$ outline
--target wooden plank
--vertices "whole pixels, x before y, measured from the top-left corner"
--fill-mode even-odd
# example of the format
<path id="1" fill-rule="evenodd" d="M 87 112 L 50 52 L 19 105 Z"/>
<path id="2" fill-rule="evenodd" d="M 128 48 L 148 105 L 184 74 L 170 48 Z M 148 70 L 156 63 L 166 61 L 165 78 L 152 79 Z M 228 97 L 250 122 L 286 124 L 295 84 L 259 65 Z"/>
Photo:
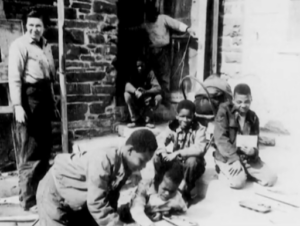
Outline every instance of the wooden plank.
<path id="1" fill-rule="evenodd" d="M 200 0 L 198 4 L 198 8 L 199 20 L 198 26 L 196 29 L 198 36 L 198 48 L 197 57 L 198 55 L 197 64 L 197 77 L 196 77 L 199 81 L 203 81 L 204 80 L 204 76 L 205 56 L 205 49 L 206 33 L 207 13 L 207 8 L 208 0 Z"/>
<path id="2" fill-rule="evenodd" d="M 213 22 L 212 47 L 212 71 L 215 75 L 217 73 L 217 69 L 218 49 L 218 37 L 219 19 L 219 0 L 214 0 L 213 11 Z"/>
<path id="3" fill-rule="evenodd" d="M 59 75 L 61 102 L 61 119 L 62 127 L 61 125 L 62 131 L 62 149 L 64 153 L 68 153 L 68 127 L 67 106 L 66 88 L 65 69 L 65 65 L 64 44 L 64 0 L 58 0 L 57 8 L 58 10 L 58 18 L 59 40 Z"/>

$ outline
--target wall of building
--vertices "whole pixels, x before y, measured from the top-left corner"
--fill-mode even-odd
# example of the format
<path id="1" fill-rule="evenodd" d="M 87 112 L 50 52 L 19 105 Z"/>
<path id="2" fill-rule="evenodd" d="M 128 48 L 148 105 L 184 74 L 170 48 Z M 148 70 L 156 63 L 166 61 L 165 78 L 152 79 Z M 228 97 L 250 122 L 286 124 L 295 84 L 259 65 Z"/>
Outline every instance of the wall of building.
<path id="1" fill-rule="evenodd" d="M 66 70 L 67 102 L 69 126 L 69 136 L 70 140 L 99 136 L 112 132 L 116 114 L 114 106 L 115 82 L 116 78 L 107 73 L 113 60 L 117 53 L 117 29 L 118 19 L 116 13 L 116 0 L 65 0 L 65 26 Z M 48 40 L 51 46 L 57 67 L 58 67 L 58 41 L 57 12 L 56 1 L 50 0 L 3 0 L 3 7 L 7 19 L 21 19 L 24 12 L 33 7 L 43 8 L 49 15 L 54 25 L 45 32 L 45 36 Z M 60 122 L 53 122 L 54 143 L 59 150 L 61 142 L 60 127 Z M 55 87 L 55 93 L 59 96 L 58 78 Z"/>
<path id="2" fill-rule="evenodd" d="M 300 91 L 296 84 L 300 84 L 300 69 L 299 65 L 300 59 L 300 1 L 298 0 L 222 0 L 221 27 L 219 45 L 219 70 L 222 76 L 234 87 L 237 83 L 244 82 L 248 83 L 252 89 L 253 100 L 252 107 L 257 112 L 260 117 L 262 127 L 266 126 L 269 121 L 277 121 L 284 126 L 278 126 L 283 130 L 284 128 L 292 133 L 297 132 L 296 124 L 300 122 L 298 116 L 300 112 L 300 108 L 295 103 L 295 98 L 300 95 Z"/>

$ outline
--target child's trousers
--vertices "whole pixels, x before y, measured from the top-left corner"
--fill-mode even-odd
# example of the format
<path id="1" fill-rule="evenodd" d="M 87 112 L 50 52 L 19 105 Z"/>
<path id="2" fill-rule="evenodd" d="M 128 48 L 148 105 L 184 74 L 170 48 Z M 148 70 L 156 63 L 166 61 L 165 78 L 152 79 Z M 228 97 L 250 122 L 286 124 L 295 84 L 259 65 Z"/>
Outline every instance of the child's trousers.
<path id="1" fill-rule="evenodd" d="M 236 174 L 231 170 L 232 166 L 231 164 L 221 162 L 215 159 L 216 167 L 219 172 L 219 178 L 224 180 L 228 183 L 231 188 L 239 189 L 243 188 L 246 183 L 247 179 L 252 180 L 263 186 L 273 186 L 277 180 L 277 175 L 269 169 L 263 161 L 262 162 L 260 158 L 254 162 L 238 161 L 234 162 L 235 166 Z"/>
<path id="2" fill-rule="evenodd" d="M 205 167 L 206 163 L 204 159 L 205 158 L 189 157 L 182 161 L 182 162 L 184 170 L 184 179 L 186 183 L 188 191 L 192 190 L 195 186 L 196 185 L 196 181 L 202 176 L 205 171 Z M 166 163 L 165 163 L 161 154 L 156 154 L 153 159 L 154 166 L 156 173 L 161 174 Z"/>

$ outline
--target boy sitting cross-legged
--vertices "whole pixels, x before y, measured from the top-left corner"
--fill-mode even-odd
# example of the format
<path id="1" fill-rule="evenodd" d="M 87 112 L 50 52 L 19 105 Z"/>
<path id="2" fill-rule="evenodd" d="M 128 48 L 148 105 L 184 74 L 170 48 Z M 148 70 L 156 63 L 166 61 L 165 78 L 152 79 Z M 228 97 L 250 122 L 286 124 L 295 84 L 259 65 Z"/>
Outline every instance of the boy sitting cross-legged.
<path id="1" fill-rule="evenodd" d="M 215 121 L 214 137 L 216 146 L 216 150 L 214 154 L 217 172 L 228 182 L 230 187 L 238 189 L 243 187 L 245 184 L 247 179 L 251 179 L 264 186 L 272 186 L 276 182 L 277 177 L 266 165 L 260 158 L 257 143 L 254 147 L 242 146 L 237 147 L 237 137 L 245 135 L 259 136 L 259 120 L 255 112 L 251 111 L 250 107 L 252 99 L 250 87 L 245 84 L 238 84 L 234 90 L 233 103 L 228 102 L 220 105 L 218 111 Z"/>
<path id="2" fill-rule="evenodd" d="M 40 183 L 38 188 L 37 197 L 37 203 L 40 221 L 40 226 L 86 225 L 111 226 L 121 225 L 117 211 L 117 206 L 120 190 L 132 172 L 141 170 L 152 157 L 157 147 L 156 139 L 153 133 L 145 128 L 132 133 L 124 145 L 117 148 L 108 148 L 103 150 L 91 151 L 84 151 L 73 154 L 60 154 L 56 156 L 52 167 Z"/>
<path id="3" fill-rule="evenodd" d="M 188 100 L 182 100 L 177 107 L 177 117 L 170 123 L 168 128 L 163 137 L 163 143 L 156 153 L 153 160 L 155 171 L 159 172 L 161 167 L 167 162 L 179 159 L 183 165 L 184 171 L 184 185 L 182 190 L 182 194 L 186 202 L 188 203 L 192 201 L 190 192 L 195 186 L 196 180 L 200 178 L 204 172 L 206 163 L 204 157 L 205 153 L 206 139 L 205 132 L 206 134 L 206 127 L 202 126 L 199 122 L 197 122 L 194 116 L 195 112 L 195 107 L 194 103 Z M 172 152 L 167 152 L 166 147 L 171 143 L 173 143 L 173 148 Z"/>
<path id="4" fill-rule="evenodd" d="M 184 212 L 188 209 L 178 189 L 179 186 L 183 178 L 183 169 L 181 163 L 177 161 L 167 163 L 163 169 L 162 167 L 160 172 L 156 173 L 154 179 L 140 181 L 139 185 L 133 198 L 129 205 L 125 205 L 120 209 L 123 209 L 121 215 L 128 224 L 134 222 L 140 226 L 151 226 L 156 224 L 152 223 L 157 221 L 162 220 L 162 216 L 169 216 L 175 214 L 179 214 Z"/>

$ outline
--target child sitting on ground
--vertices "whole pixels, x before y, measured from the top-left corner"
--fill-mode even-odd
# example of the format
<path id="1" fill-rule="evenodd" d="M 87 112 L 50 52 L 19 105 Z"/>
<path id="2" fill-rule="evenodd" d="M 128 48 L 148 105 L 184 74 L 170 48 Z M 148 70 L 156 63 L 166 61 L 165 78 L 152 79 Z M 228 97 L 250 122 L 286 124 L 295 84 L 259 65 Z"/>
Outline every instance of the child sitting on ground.
<path id="1" fill-rule="evenodd" d="M 194 103 L 188 100 L 183 100 L 178 104 L 177 109 L 178 116 L 170 123 L 169 127 L 163 136 L 163 143 L 156 153 L 153 160 L 156 172 L 159 172 L 161 167 L 167 162 L 179 159 L 183 165 L 184 171 L 184 179 L 185 185 L 183 186 L 182 193 L 184 199 L 188 203 L 192 200 L 190 191 L 195 187 L 197 179 L 199 179 L 205 171 L 205 167 L 206 163 L 204 158 L 206 143 L 206 127 L 202 126 L 194 117 L 195 111 L 195 107 Z M 173 149 L 170 154 L 165 148 L 172 142 L 173 144 Z"/>
<path id="2" fill-rule="evenodd" d="M 154 225 L 153 221 L 154 222 L 162 220 L 162 216 L 168 216 L 185 212 L 187 208 L 182 196 L 178 190 L 178 186 L 179 186 L 183 178 L 183 169 L 181 163 L 177 161 L 169 163 L 162 170 L 162 171 L 155 175 L 154 179 L 150 180 L 142 180 L 139 184 L 136 192 L 129 206 L 130 214 L 128 210 L 128 205 L 123 207 L 123 215 L 124 219 L 126 218 L 127 223 L 136 222 L 140 226 L 149 226 Z"/>
<path id="3" fill-rule="evenodd" d="M 245 84 L 238 84 L 234 90 L 233 103 L 229 102 L 220 105 L 215 120 L 214 138 L 216 146 L 216 150 L 214 154 L 217 172 L 222 177 L 229 183 L 230 187 L 238 189 L 243 187 L 245 184 L 247 179 L 251 179 L 264 186 L 271 186 L 275 184 L 277 177 L 266 165 L 260 158 L 259 155 L 258 147 L 237 147 L 236 142 L 238 135 L 250 135 L 259 136 L 259 120 L 255 112 L 251 111 L 250 107 L 252 100 L 251 91 L 249 86 Z"/>
<path id="4" fill-rule="evenodd" d="M 117 212 L 117 206 L 120 190 L 128 178 L 133 172 L 141 170 L 152 157 L 157 147 L 156 139 L 153 133 L 145 128 L 132 133 L 124 145 L 117 148 L 107 148 L 103 150 L 98 150 L 84 151 L 73 154 L 60 154 L 56 156 L 52 167 L 40 183 L 38 187 L 37 198 L 37 203 L 40 222 L 40 226 L 44 226 L 49 225 L 53 226 L 72 225 L 90 225 L 109 226 L 124 225 L 119 220 L 119 216 Z"/>

